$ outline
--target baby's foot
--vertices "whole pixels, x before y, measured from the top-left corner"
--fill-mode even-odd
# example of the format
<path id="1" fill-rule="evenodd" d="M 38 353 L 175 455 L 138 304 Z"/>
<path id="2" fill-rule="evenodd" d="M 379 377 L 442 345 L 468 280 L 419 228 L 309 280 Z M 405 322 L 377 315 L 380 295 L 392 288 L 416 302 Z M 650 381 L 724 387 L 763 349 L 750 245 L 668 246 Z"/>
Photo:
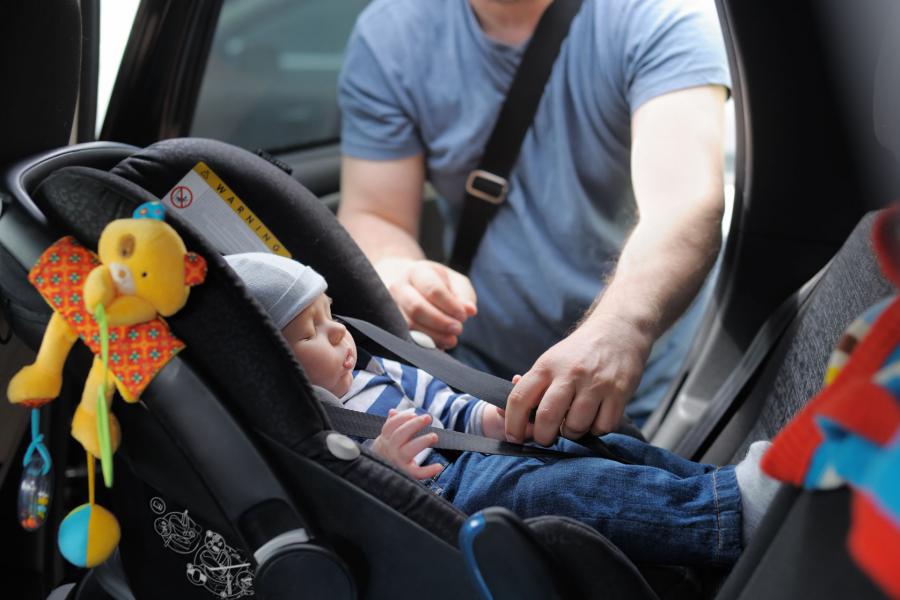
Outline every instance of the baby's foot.
<path id="1" fill-rule="evenodd" d="M 768 441 L 757 441 L 751 445 L 745 458 L 735 467 L 735 472 L 742 502 L 742 535 L 744 547 L 746 547 L 767 509 L 779 487 L 781 483 L 764 474 L 760 468 L 760 460 L 772 443 Z"/>

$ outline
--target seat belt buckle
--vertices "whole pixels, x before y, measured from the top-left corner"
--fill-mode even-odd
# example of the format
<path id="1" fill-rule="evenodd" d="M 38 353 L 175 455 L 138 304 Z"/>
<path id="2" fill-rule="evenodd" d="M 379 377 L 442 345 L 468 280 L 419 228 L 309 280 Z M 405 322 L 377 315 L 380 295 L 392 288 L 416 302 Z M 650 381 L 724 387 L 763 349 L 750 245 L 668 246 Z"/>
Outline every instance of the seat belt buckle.
<path id="1" fill-rule="evenodd" d="M 495 205 L 502 204 L 505 200 L 508 192 L 509 186 L 507 179 L 481 169 L 477 169 L 470 172 L 466 180 L 465 189 L 467 193 L 475 197 Z"/>

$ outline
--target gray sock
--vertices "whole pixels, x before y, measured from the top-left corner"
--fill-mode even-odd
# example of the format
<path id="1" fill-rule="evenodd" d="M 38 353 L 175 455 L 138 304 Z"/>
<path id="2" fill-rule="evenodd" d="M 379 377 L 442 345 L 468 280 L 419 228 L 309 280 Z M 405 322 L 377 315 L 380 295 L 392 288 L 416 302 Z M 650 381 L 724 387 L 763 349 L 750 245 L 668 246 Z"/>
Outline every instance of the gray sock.
<path id="1" fill-rule="evenodd" d="M 746 547 L 779 487 L 780 482 L 769 477 L 762 472 L 759 465 L 761 457 L 772 443 L 768 441 L 759 441 L 752 443 L 746 456 L 735 468 L 735 472 L 742 502 L 742 536 L 744 548 Z"/>

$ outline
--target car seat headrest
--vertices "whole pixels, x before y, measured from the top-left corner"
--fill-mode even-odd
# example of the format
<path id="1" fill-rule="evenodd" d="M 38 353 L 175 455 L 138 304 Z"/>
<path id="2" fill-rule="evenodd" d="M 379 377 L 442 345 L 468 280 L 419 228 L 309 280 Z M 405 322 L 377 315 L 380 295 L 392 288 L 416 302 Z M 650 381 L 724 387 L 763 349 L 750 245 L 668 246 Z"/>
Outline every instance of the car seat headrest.
<path id="1" fill-rule="evenodd" d="M 312 267 L 326 278 L 335 313 L 363 319 L 404 338 L 409 339 L 408 328 L 396 305 L 367 258 L 325 205 L 295 179 L 267 161 L 249 152 L 218 141 L 198 138 L 179 138 L 159 142 L 124 159 L 111 172 L 147 190 L 155 197 L 162 198 L 200 161 L 208 165 L 260 219 L 292 254 L 294 258 Z"/>
<path id="2" fill-rule="evenodd" d="M 226 404 L 250 426 L 291 447 L 324 429 L 325 418 L 320 405 L 314 399 L 307 380 L 283 338 L 263 310 L 249 295 L 221 256 L 190 226 L 169 211 L 165 219 L 179 233 L 188 249 L 201 255 L 208 264 L 207 278 L 203 284 L 192 289 L 190 300 L 184 308 L 167 320 L 174 333 L 188 345 L 183 355 Z M 41 183 L 34 193 L 35 202 L 58 229 L 71 233 L 89 248 L 96 248 L 103 225 L 114 219 L 130 217 L 135 208 L 154 196 L 135 184 L 110 173 L 86 167 L 68 167 L 57 171 Z"/>

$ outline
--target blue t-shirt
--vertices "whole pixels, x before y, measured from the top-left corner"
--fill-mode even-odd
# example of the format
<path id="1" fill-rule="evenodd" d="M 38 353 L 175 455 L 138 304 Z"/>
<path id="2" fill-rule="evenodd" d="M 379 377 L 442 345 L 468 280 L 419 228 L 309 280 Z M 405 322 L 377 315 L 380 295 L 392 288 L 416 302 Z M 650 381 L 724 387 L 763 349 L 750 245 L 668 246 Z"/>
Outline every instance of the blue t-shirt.
<path id="1" fill-rule="evenodd" d="M 489 366 L 500 375 L 525 372 L 542 352 L 563 338 L 599 293 L 636 218 L 630 177 L 631 115 L 642 103 L 667 92 L 706 84 L 730 85 L 720 31 L 709 13 L 696 4 L 671 0 L 585 0 L 564 42 L 510 180 L 508 200 L 490 224 L 469 273 L 478 294 L 478 316 L 466 322 L 460 341 L 462 349 L 475 348 L 489 359 Z M 427 177 L 441 196 L 440 206 L 448 225 L 447 244 L 452 243 L 467 174 L 476 166 L 524 50 L 486 38 L 467 0 L 376 0 L 361 14 L 349 42 L 340 81 L 339 99 L 342 110 L 342 150 L 346 155 L 375 161 L 425 154 Z"/>

